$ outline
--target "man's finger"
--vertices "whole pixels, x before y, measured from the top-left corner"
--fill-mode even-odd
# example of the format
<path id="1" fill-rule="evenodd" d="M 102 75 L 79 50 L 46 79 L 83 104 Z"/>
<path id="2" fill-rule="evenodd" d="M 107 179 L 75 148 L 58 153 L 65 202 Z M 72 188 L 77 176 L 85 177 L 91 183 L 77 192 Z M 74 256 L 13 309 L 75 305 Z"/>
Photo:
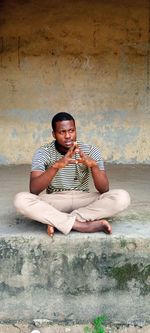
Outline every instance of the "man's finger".
<path id="1" fill-rule="evenodd" d="M 84 159 L 71 159 L 70 158 L 69 163 L 74 164 L 84 163 Z"/>
<path id="2" fill-rule="evenodd" d="M 78 147 L 78 152 L 81 158 L 85 158 L 86 156 Z"/>
<path id="3" fill-rule="evenodd" d="M 70 159 L 69 162 L 71 164 L 78 164 L 78 160 L 72 159 Z"/>
<path id="4" fill-rule="evenodd" d="M 76 160 L 76 163 L 84 163 L 85 159 L 81 158 L 80 158 Z"/>
<path id="5" fill-rule="evenodd" d="M 78 153 L 78 149 L 76 152 L 77 142 L 74 142 L 72 146 L 71 146 L 66 154 L 67 157 L 72 157 L 77 151 Z"/>
<path id="6" fill-rule="evenodd" d="M 65 156 L 68 157 L 72 157 L 74 154 L 74 149 L 73 151 L 72 146 L 68 151 Z"/>

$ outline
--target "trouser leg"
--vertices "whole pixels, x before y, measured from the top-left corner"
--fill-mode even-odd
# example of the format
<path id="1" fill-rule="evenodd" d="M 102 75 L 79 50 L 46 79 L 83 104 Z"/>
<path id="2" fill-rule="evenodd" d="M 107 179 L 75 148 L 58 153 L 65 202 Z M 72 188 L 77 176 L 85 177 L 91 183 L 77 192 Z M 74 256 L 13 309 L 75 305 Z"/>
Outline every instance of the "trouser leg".
<path id="1" fill-rule="evenodd" d="M 60 207 L 61 211 L 55 208 L 55 198 L 51 195 L 47 195 L 39 196 L 26 192 L 21 192 L 16 195 L 14 202 L 14 204 L 18 212 L 29 218 L 33 220 L 35 220 L 44 224 L 49 224 L 55 227 L 59 230 L 65 234 L 69 233 L 75 221 L 75 216 L 74 216 L 62 211 L 66 209 L 64 208 L 63 207 L 63 200 L 58 200 L 60 201 L 56 204 Z M 52 205 L 47 202 L 49 201 L 54 201 Z M 69 200 L 67 204 L 68 210 L 69 208 Z"/>
<path id="2" fill-rule="evenodd" d="M 76 216 L 76 220 L 83 222 L 88 221 L 97 220 L 114 216 L 128 207 L 130 203 L 130 197 L 127 191 L 119 189 L 115 189 L 117 190 L 111 190 L 107 192 L 97 196 L 97 198 L 94 202 L 90 204 L 85 207 L 82 207 L 74 210 L 71 214 L 71 215 Z"/>
<path id="3" fill-rule="evenodd" d="M 82 222 L 96 220 L 113 216 L 127 208 L 130 203 L 130 197 L 127 191 L 121 190 L 112 190 L 101 195 L 97 192 L 93 193 L 89 193 L 77 191 L 69 191 L 69 193 L 53 194 L 43 195 L 39 196 L 26 192 L 21 192 L 16 195 L 14 203 L 16 208 L 18 212 L 29 218 L 40 222 L 46 224 L 52 225 L 65 234 L 69 233 L 73 226 L 76 219 Z"/>

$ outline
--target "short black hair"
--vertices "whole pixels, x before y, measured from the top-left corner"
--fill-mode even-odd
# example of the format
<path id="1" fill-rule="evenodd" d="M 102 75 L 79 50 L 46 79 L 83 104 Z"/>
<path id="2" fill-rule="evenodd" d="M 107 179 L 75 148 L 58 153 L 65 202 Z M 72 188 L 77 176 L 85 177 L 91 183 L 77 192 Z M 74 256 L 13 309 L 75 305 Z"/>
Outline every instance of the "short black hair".
<path id="1" fill-rule="evenodd" d="M 51 123 L 52 127 L 52 128 L 55 132 L 56 124 L 56 122 L 60 121 L 69 120 L 73 120 L 74 124 L 75 122 L 75 121 L 72 115 L 68 113 L 64 112 L 60 112 L 56 114 L 53 118 Z"/>

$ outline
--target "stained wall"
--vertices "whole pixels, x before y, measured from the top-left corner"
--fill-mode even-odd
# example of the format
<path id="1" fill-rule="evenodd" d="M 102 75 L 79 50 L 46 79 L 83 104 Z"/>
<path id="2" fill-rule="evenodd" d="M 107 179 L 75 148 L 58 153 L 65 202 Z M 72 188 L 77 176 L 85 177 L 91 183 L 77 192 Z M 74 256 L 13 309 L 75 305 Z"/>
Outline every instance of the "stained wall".
<path id="1" fill-rule="evenodd" d="M 131 1 L 111 0 L 79 0 L 75 1 L 71 0 L 45 0 L 41 1 L 37 0 L 26 1 L 22 0 L 2 0 L 0 6 L 0 116 L 1 120 L 0 139 L 0 164 L 11 164 L 30 163 L 33 153 L 36 148 L 52 139 L 50 122 L 54 114 L 61 111 L 70 112 L 76 119 L 78 132 L 78 136 L 81 140 L 95 144 L 100 147 L 105 161 L 119 163 L 150 163 L 150 112 L 149 108 L 150 96 L 150 4 L 149 0 L 135 0 Z"/>

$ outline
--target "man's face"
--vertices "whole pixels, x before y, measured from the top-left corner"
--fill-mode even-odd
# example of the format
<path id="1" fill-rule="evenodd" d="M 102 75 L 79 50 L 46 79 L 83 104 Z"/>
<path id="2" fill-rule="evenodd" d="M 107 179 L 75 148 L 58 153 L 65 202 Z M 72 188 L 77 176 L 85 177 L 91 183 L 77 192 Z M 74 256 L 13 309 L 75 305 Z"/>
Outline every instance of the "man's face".
<path id="1" fill-rule="evenodd" d="M 55 130 L 53 132 L 53 136 L 56 140 L 58 145 L 60 146 L 66 151 L 71 147 L 76 140 L 76 129 L 75 124 L 73 120 L 63 120 L 65 121 L 60 121 L 56 122 L 55 126 Z"/>

